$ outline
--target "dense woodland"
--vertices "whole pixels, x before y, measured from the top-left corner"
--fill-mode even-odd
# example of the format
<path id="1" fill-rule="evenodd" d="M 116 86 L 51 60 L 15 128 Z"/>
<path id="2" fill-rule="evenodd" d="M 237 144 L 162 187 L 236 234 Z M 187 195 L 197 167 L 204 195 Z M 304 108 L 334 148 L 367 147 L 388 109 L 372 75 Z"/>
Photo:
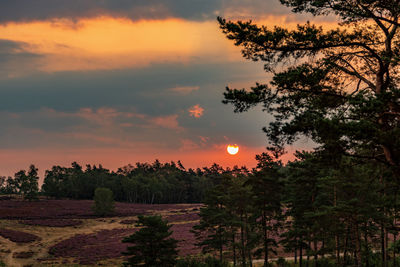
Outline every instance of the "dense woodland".
<path id="1" fill-rule="evenodd" d="M 163 203 L 201 203 L 207 190 L 213 186 L 213 182 L 216 175 L 225 172 L 230 172 L 230 170 L 225 170 L 216 164 L 208 168 L 194 170 L 192 169 L 186 170 L 180 162 L 176 163 L 172 162 L 163 164 L 156 160 L 153 164 L 143 163 L 138 163 L 134 166 L 130 165 L 120 168 L 116 172 L 106 169 L 101 166 L 95 166 L 88 165 L 84 168 L 75 162 L 71 164 L 71 167 L 53 166 L 51 170 L 46 170 L 43 184 L 40 193 L 45 196 L 55 198 L 86 199 L 93 199 L 96 188 L 109 188 L 113 193 L 115 200 L 132 203 L 156 204 Z M 16 173 L 14 177 L 0 177 L 0 191 L 4 194 L 21 194 L 27 199 L 33 199 L 39 195 L 37 168 L 32 164 L 28 171 L 22 170 Z"/>

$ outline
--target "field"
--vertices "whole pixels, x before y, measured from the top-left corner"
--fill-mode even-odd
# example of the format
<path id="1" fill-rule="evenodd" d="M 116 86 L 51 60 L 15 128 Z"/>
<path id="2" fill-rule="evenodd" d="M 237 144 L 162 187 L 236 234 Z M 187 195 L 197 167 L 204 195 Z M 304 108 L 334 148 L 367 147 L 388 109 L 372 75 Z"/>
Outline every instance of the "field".
<path id="1" fill-rule="evenodd" d="M 119 266 L 123 260 L 121 253 L 126 250 L 127 244 L 122 243 L 121 240 L 135 231 L 134 221 L 139 214 L 160 214 L 172 224 L 173 237 L 180 241 L 179 245 L 180 255 L 184 256 L 199 253 L 199 249 L 195 247 L 195 239 L 190 230 L 199 219 L 197 214 L 201 205 L 197 204 L 171 204 L 153 205 L 116 203 L 116 211 L 114 217 L 95 217 L 91 209 L 93 202 L 88 200 L 42 200 L 34 202 L 30 202 L 14 199 L 0 201 L 0 259 L 8 266 L 69 266 L 74 264 L 89 265 Z"/>

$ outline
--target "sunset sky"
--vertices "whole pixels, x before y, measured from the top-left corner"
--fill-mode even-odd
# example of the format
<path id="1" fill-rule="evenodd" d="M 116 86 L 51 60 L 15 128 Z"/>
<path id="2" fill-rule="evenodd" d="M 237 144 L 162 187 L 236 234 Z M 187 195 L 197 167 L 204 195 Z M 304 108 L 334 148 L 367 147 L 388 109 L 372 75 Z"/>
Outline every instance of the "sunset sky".
<path id="1" fill-rule="evenodd" d="M 0 8 L 0 175 L 13 175 L 16 171 L 27 168 L 33 162 L 41 172 L 54 165 L 69 165 L 73 160 L 83 164 L 101 164 L 105 167 L 114 170 L 129 163 L 180 160 L 186 168 L 208 166 L 215 162 L 224 166 L 243 165 L 254 167 L 256 154 L 263 152 L 267 144 L 262 128 L 271 119 L 259 109 L 242 114 L 233 114 L 233 107 L 221 104 L 225 86 L 248 87 L 257 82 L 266 82 L 270 76 L 265 74 L 261 63 L 248 62 L 241 57 L 240 50 L 227 40 L 218 27 L 216 19 L 218 15 L 230 19 L 250 19 L 270 26 L 277 25 L 292 27 L 313 18 L 291 13 L 276 0 L 74 0 L 1 0 Z M 227 155 L 226 146 L 231 143 L 240 145 L 240 152 L 234 156 Z M 318 23 L 330 24 L 329 18 Z M 298 147 L 289 147 L 291 152 Z"/>

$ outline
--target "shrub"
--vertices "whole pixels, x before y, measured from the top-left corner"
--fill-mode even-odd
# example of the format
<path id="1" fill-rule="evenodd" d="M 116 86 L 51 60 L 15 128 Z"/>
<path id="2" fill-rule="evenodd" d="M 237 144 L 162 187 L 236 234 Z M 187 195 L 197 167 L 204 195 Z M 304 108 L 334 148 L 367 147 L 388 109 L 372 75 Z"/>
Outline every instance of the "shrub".
<path id="1" fill-rule="evenodd" d="M 280 256 L 276 262 L 276 265 L 279 267 L 284 267 L 289 266 L 288 262 L 283 258 L 281 257 Z"/>
<path id="2" fill-rule="evenodd" d="M 176 267 L 227 267 L 230 265 L 229 264 L 225 262 L 221 262 L 217 259 L 213 257 L 209 256 L 203 259 L 199 259 L 188 257 L 187 258 L 178 260 Z"/>
<path id="3" fill-rule="evenodd" d="M 99 216 L 104 216 L 113 214 L 115 208 L 114 203 L 113 194 L 111 190 L 107 188 L 98 188 L 95 190 L 94 199 L 94 204 L 93 209 L 95 214 Z"/>

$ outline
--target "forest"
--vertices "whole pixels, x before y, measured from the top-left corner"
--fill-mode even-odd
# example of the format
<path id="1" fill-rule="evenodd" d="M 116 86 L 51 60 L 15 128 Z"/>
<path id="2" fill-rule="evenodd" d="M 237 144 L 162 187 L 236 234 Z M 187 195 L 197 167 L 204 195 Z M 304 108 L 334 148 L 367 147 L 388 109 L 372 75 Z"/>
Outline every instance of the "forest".
<path id="1" fill-rule="evenodd" d="M 51 198 L 92 199 L 96 188 L 101 187 L 109 188 L 113 192 L 115 200 L 133 203 L 205 203 L 200 210 L 200 222 L 192 228 L 204 253 L 212 253 L 221 261 L 229 261 L 238 266 L 248 266 L 256 259 L 262 258 L 267 262 L 283 255 L 292 255 L 299 266 L 348 266 L 355 264 L 362 266 L 377 266 L 382 262 L 389 266 L 400 265 L 398 235 L 399 197 L 398 183 L 390 168 L 383 164 L 378 164 L 373 161 L 357 160 L 348 157 L 334 158 L 329 157 L 321 151 L 315 152 L 300 152 L 296 154 L 297 159 L 285 165 L 265 153 L 257 156 L 258 166 L 251 170 L 244 168 L 225 169 L 215 164 L 209 168 L 187 170 L 179 163 L 161 163 L 156 160 L 153 164 L 137 163 L 134 167 L 129 165 L 112 172 L 101 167 L 87 166 L 85 170 L 75 162 L 70 168 L 55 166 L 47 172 L 40 192 L 38 186 L 37 169 L 32 165 L 28 172 L 22 170 L 13 177 L 2 178 L 1 193 L 6 194 L 21 194 L 28 200 L 34 200 L 39 194 Z"/>
<path id="2" fill-rule="evenodd" d="M 327 30 L 308 22 L 293 29 L 260 26 L 251 21 L 232 21 L 219 17 L 218 22 L 222 32 L 240 48 L 244 57 L 249 60 L 263 62 L 265 71 L 273 76 L 268 84 L 257 83 L 249 89 L 226 88 L 223 103 L 232 105 L 235 112 L 244 112 L 259 105 L 272 119 L 264 129 L 268 142 L 267 152 L 257 155 L 258 166 L 250 170 L 245 167 L 225 169 L 216 164 L 208 168 L 186 170 L 181 163 L 139 163 L 123 167 L 114 172 L 99 166 L 82 166 L 73 162 L 71 167 L 56 166 L 46 171 L 43 186 L 39 192 L 37 170 L 33 164 L 28 171 L 17 172 L 14 177 L 0 178 L 1 192 L 5 194 L 20 194 L 28 200 L 37 199 L 39 194 L 53 198 L 92 199 L 97 187 L 109 188 L 113 193 L 115 200 L 133 203 L 203 203 L 200 213 L 200 220 L 193 230 L 204 253 L 212 253 L 221 261 L 229 262 L 236 266 L 252 266 L 255 259 L 263 259 L 264 266 L 268 266 L 271 258 L 276 258 L 279 266 L 286 266 L 285 255 L 294 255 L 293 262 L 299 266 L 400 266 L 399 214 L 400 160 L 400 33 L 400 0 L 279 0 L 296 13 L 307 13 L 313 16 L 334 16 L 337 21 L 336 28 Z M 305 139 L 311 140 L 315 146 L 309 151 L 296 151 L 294 160 L 284 164 L 279 160 L 288 146 Z"/>

